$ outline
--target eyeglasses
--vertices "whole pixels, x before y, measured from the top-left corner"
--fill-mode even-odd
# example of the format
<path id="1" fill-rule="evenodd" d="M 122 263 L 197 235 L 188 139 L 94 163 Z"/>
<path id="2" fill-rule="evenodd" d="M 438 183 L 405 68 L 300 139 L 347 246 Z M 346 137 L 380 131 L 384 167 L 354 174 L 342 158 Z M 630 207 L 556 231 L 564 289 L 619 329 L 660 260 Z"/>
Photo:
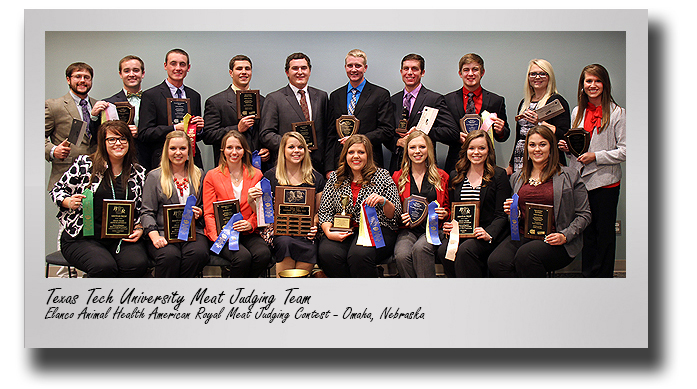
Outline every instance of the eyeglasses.
<path id="1" fill-rule="evenodd" d="M 544 72 L 532 72 L 528 74 L 529 78 L 536 78 L 538 77 L 543 78 L 547 78 L 548 76 L 548 74 Z"/>
<path id="2" fill-rule="evenodd" d="M 108 144 L 112 146 L 116 144 L 117 142 L 121 144 L 127 144 L 127 138 L 122 136 L 123 137 L 110 137 L 106 138 L 107 145 Z"/>

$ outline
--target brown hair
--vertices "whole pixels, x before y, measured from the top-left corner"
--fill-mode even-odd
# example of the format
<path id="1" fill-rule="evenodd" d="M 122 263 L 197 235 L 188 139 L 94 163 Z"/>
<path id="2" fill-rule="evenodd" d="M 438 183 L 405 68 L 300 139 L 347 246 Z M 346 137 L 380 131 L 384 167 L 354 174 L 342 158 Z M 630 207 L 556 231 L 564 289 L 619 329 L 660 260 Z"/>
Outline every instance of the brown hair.
<path id="1" fill-rule="evenodd" d="M 230 60 L 229 65 L 229 69 L 232 70 L 233 70 L 235 62 L 240 61 L 245 61 L 249 62 L 251 68 L 252 66 L 252 62 L 250 58 L 248 56 L 244 55 L 236 55 Z"/>
<path id="2" fill-rule="evenodd" d="M 557 146 L 557 141 L 554 132 L 544 125 L 538 125 L 531 128 L 528 132 L 525 140 L 523 165 L 520 178 L 523 182 L 527 182 L 531 176 L 533 165 L 529 157 L 528 146 L 529 140 L 532 135 L 537 134 L 541 136 L 549 143 L 550 149 L 550 154 L 546 165 L 543 169 L 540 176 L 540 181 L 544 183 L 553 176 L 561 172 L 561 166 L 559 162 L 559 150 Z"/>
<path id="3" fill-rule="evenodd" d="M 290 62 L 293 60 L 297 60 L 302 59 L 306 60 L 309 69 L 311 70 L 312 67 L 310 59 L 306 54 L 300 52 L 294 53 L 293 53 L 289 55 L 286 59 L 285 64 L 285 70 L 287 73 L 290 67 Z"/>
<path id="4" fill-rule="evenodd" d="M 89 65 L 87 63 L 81 62 L 77 62 L 70 64 L 66 69 L 66 78 L 71 78 L 73 72 L 80 70 L 85 70 L 89 72 L 90 73 L 90 77 L 94 78 L 93 72 L 93 68 Z"/>
<path id="5" fill-rule="evenodd" d="M 254 168 L 251 162 L 251 151 L 245 138 L 239 131 L 235 130 L 231 130 L 222 138 L 221 143 L 221 149 L 218 168 L 219 168 L 221 172 L 225 172 L 228 169 L 227 162 L 224 152 L 226 145 L 227 140 L 232 137 L 237 139 L 240 143 L 244 150 L 244 154 L 242 158 L 242 164 L 246 169 L 248 173 L 249 178 L 253 178 L 255 173 L 254 172 Z"/>
<path id="6" fill-rule="evenodd" d="M 485 130 L 476 130 L 471 132 L 467 135 L 459 153 L 459 158 L 455 167 L 456 175 L 451 182 L 451 187 L 453 190 L 458 183 L 463 182 L 471 166 L 471 162 L 467 156 L 467 151 L 472 141 L 479 138 L 485 138 L 488 150 L 487 157 L 485 161 L 484 170 L 482 181 L 486 183 L 491 182 L 495 173 L 496 162 L 495 149 L 490 136 Z"/>
<path id="7" fill-rule="evenodd" d="M 347 166 L 346 158 L 348 153 L 349 148 L 355 144 L 363 144 L 366 152 L 367 161 L 361 172 L 362 177 L 358 184 L 364 187 L 370 184 L 373 175 L 376 173 L 377 169 L 373 159 L 373 153 L 371 141 L 364 135 L 360 134 L 355 134 L 348 138 L 345 142 L 338 161 L 338 167 L 336 170 L 337 181 L 334 188 L 340 188 L 347 179 L 349 182 L 353 179 L 351 168 Z"/>
<path id="8" fill-rule="evenodd" d="M 144 63 L 142 59 L 134 55 L 127 55 L 119 61 L 119 73 L 121 73 L 122 69 L 122 64 L 127 61 L 132 60 L 137 60 L 140 62 L 141 68 L 141 72 L 145 74 L 145 67 Z"/>
<path id="9" fill-rule="evenodd" d="M 477 54 L 473 53 L 469 53 L 461 57 L 458 64 L 458 72 L 460 72 L 462 68 L 462 66 L 468 63 L 473 62 L 474 62 L 480 65 L 481 69 L 479 70 L 484 71 L 484 62 L 482 58 L 482 57 Z"/>
<path id="10" fill-rule="evenodd" d="M 611 94 L 611 85 L 608 71 L 601 64 L 592 64 L 584 67 L 580 75 L 577 92 L 578 108 L 577 114 L 573 123 L 572 128 L 582 127 L 582 119 L 589 100 L 584 90 L 584 85 L 586 73 L 598 77 L 603 85 L 603 90 L 601 96 L 602 116 L 600 128 L 596 129 L 599 134 L 606 128 L 610 120 L 612 104 L 616 104 Z"/>
<path id="11" fill-rule="evenodd" d="M 125 122 L 117 120 L 110 120 L 101 124 L 97 132 L 97 149 L 90 157 L 92 164 L 92 173 L 89 182 L 91 186 L 96 176 L 101 175 L 109 178 L 112 182 L 114 177 L 109 157 L 106 146 L 106 137 L 108 130 L 127 138 L 128 150 L 124 157 L 121 177 L 122 187 L 127 189 L 127 182 L 130 177 L 131 169 L 137 162 L 137 153 L 134 139 L 129 128 Z"/>

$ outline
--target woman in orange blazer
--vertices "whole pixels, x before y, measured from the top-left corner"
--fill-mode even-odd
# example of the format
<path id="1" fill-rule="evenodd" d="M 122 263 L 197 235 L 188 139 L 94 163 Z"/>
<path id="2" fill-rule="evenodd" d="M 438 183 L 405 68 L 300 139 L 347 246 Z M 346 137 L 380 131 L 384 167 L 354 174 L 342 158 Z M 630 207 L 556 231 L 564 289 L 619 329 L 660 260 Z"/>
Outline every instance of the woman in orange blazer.
<path id="1" fill-rule="evenodd" d="M 218 237 L 215 219 L 213 202 L 239 198 L 240 209 L 243 219 L 233 223 L 233 229 L 239 232 L 239 251 L 229 251 L 228 244 L 224 245 L 219 255 L 223 258 L 231 262 L 230 277 L 259 277 L 266 269 L 271 259 L 271 253 L 266 243 L 256 231 L 257 225 L 255 210 L 251 207 L 247 200 L 247 192 L 260 181 L 263 176 L 261 171 L 253 167 L 251 163 L 251 154 L 244 136 L 236 130 L 232 130 L 225 135 L 221 142 L 222 148 L 218 167 L 211 170 L 206 174 L 203 185 L 203 196 L 205 227 L 205 234 L 213 243 Z"/>
<path id="2" fill-rule="evenodd" d="M 437 168 L 433 144 L 430 138 L 421 131 L 415 130 L 405 138 L 405 150 L 401 163 L 401 169 L 394 172 L 393 177 L 400 195 L 401 202 L 412 195 L 417 195 L 425 198 L 427 203 L 437 201 L 439 205 L 435 210 L 440 225 L 448 216 L 449 202 L 448 183 L 449 177 L 445 171 Z M 427 242 L 426 219 L 416 225 L 412 225 L 408 210 L 403 208 L 400 219 L 401 225 L 394 251 L 394 256 L 400 277 L 407 278 L 436 278 L 435 265 L 437 246 Z M 438 228 L 439 239 L 446 244 L 442 231 Z"/>

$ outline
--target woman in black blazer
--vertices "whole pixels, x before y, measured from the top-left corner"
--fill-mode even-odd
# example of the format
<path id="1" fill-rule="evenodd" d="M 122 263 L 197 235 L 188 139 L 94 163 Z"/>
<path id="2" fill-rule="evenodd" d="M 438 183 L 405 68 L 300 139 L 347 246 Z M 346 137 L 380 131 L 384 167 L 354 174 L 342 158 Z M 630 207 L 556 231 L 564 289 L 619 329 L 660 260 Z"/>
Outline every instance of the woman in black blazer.
<path id="1" fill-rule="evenodd" d="M 479 201 L 479 225 L 475 230 L 475 238 L 461 238 L 454 260 L 445 258 L 449 246 L 446 241 L 439 247 L 438 255 L 448 277 L 484 277 L 487 273 L 487 257 L 494 249 L 509 233 L 507 216 L 503 209 L 503 203 L 511 194 L 511 188 L 505 171 L 495 165 L 496 158 L 492 140 L 486 131 L 478 130 L 469 133 L 462 146 L 456 168 L 450 175 L 450 197 L 451 203 L 463 201 Z M 444 222 L 443 229 L 445 234 L 455 233 L 451 222 Z"/>
<path id="2" fill-rule="evenodd" d="M 191 143 L 187 135 L 182 131 L 172 131 L 167 135 L 162 152 L 160 167 L 150 172 L 145 182 L 143 197 L 143 226 L 150 242 L 147 246 L 149 254 L 155 261 L 154 277 L 178 278 L 194 278 L 209 261 L 208 241 L 203 232 L 202 219 L 202 185 L 203 179 L 201 170 L 194 165 Z M 164 205 L 174 204 L 184 205 L 191 194 L 197 198 L 193 210 L 193 219 L 190 227 L 194 229 L 195 241 L 168 241 L 164 236 Z"/>

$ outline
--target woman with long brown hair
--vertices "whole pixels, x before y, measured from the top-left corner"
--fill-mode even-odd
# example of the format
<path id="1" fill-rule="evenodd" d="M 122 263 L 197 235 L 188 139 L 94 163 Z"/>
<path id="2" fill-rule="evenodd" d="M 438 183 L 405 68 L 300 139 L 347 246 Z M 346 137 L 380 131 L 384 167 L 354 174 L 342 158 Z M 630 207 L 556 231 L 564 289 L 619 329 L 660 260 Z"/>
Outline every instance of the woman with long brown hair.
<path id="1" fill-rule="evenodd" d="M 519 240 L 507 239 L 497 247 L 488 259 L 489 270 L 494 277 L 545 277 L 546 272 L 557 270 L 568 265 L 581 250 L 583 244 L 582 233 L 590 222 L 591 215 L 586 188 L 577 171 L 559 163 L 557 142 L 553 132 L 548 127 L 540 125 L 531 128 L 526 137 L 523 168 L 512 175 L 510 180 L 514 193 L 518 195 L 518 215 L 510 215 L 513 199 L 507 199 L 504 204 L 504 211 L 511 217 L 517 217 L 520 234 Z M 551 213 L 550 232 L 541 239 L 524 237 L 527 209 L 531 204 L 539 204 L 552 207 Z"/>
<path id="2" fill-rule="evenodd" d="M 221 257 L 231 262 L 230 277 L 259 277 L 266 269 L 272 258 L 267 244 L 256 231 L 257 227 L 257 220 L 255 210 L 249 203 L 247 194 L 263 177 L 261 171 L 253 167 L 251 161 L 251 152 L 243 135 L 236 130 L 232 130 L 222 138 L 219 165 L 207 173 L 203 185 L 203 196 L 205 227 L 205 234 L 211 241 L 215 242 L 219 235 L 217 230 L 213 202 L 234 199 L 239 199 L 240 211 L 243 219 L 234 222 L 232 226 L 235 231 L 239 232 L 239 250 L 230 250 L 228 244 L 224 244 L 220 252 Z"/>
<path id="3" fill-rule="evenodd" d="M 319 244 L 318 259 L 320 266 L 328 277 L 378 277 L 376 266 L 392 255 L 397 234 L 396 217 L 402 213 L 396 187 L 387 170 L 378 167 L 374 164 L 372 145 L 369 139 L 363 135 L 357 134 L 348 138 L 344 144 L 338 163 L 338 168 L 330 174 L 323 193 L 319 210 L 319 221 L 323 234 Z M 375 209 L 384 243 L 383 247 L 357 245 L 358 233 L 358 225 L 363 204 Z M 341 198 L 348 199 L 347 213 L 351 215 L 351 230 L 343 232 L 332 231 L 332 222 L 335 215 L 342 212 Z"/>
<path id="4" fill-rule="evenodd" d="M 442 170 L 437 168 L 433 144 L 430 138 L 423 132 L 415 130 L 405 138 L 405 150 L 401 163 L 401 169 L 394 172 L 392 177 L 397 187 L 402 204 L 409 196 L 416 195 L 425 198 L 428 204 L 434 201 L 438 201 L 438 206 L 435 210 L 439 223 L 448 216 L 449 201 L 448 194 L 448 175 Z M 395 246 L 394 254 L 397 267 L 400 277 L 411 278 L 435 278 L 435 256 L 438 246 L 427 241 L 426 219 L 422 221 L 417 225 L 412 225 L 408 210 L 403 209 L 400 218 L 400 229 Z M 444 237 L 438 227 L 438 239 L 444 242 Z"/>
<path id="5" fill-rule="evenodd" d="M 581 73 L 578 85 L 578 105 L 572 112 L 573 128 L 583 128 L 591 137 L 588 151 L 577 157 L 569 155 L 569 166 L 579 171 L 588 191 L 588 197 L 593 218 L 590 224 L 584 233 L 582 257 L 582 269 L 584 277 L 613 277 L 614 271 L 616 237 L 615 230 L 615 223 L 620 192 L 620 183 L 622 175 L 621 163 L 626 161 L 626 111 L 615 102 L 612 96 L 610 79 L 607 71 L 602 65 L 594 64 L 585 67 Z M 559 140 L 559 148 L 568 153 L 568 146 L 564 140 Z"/>
<path id="6" fill-rule="evenodd" d="M 442 245 L 437 252 L 447 277 L 485 277 L 487 273 L 487 257 L 508 234 L 508 225 L 506 215 L 503 210 L 503 203 L 512 193 L 505 170 L 496 165 L 495 149 L 490 136 L 484 130 L 477 130 L 469 133 L 466 137 L 461 149 L 459 159 L 454 170 L 451 174 L 450 197 L 451 202 L 472 201 L 479 201 L 479 226 L 475 228 L 475 238 L 460 238 L 458 248 L 454 260 L 446 259 L 447 244 Z M 459 234 L 452 229 L 452 222 L 448 221 L 443 224 L 444 234 Z"/>
<path id="7" fill-rule="evenodd" d="M 160 166 L 149 173 L 145 182 L 143 198 L 143 225 L 150 242 L 147 246 L 149 254 L 155 261 L 154 277 L 165 277 L 169 278 L 176 277 L 188 278 L 195 277 L 209 261 L 208 239 L 203 235 L 202 200 L 202 172 L 193 162 L 193 149 L 188 136 L 182 131 L 171 131 L 166 137 L 162 152 Z M 190 228 L 194 229 L 195 241 L 170 242 L 165 238 L 164 205 L 185 205 L 190 194 L 196 197 Z"/>
<path id="8" fill-rule="evenodd" d="M 97 133 L 97 149 L 93 154 L 79 156 L 70 168 L 54 186 L 50 194 L 52 199 L 59 207 L 58 217 L 62 232 L 60 238 L 61 252 L 68 263 L 86 273 L 88 277 L 143 277 L 147 270 L 147 253 L 140 239 L 143 233 L 143 228 L 140 221 L 145 170 L 137 163 L 134 139 L 127 125 L 120 121 L 107 121 L 100 126 Z M 127 238 L 101 238 L 103 200 L 134 200 L 134 229 Z M 85 231 L 84 205 L 92 209 L 93 228 L 89 231 Z M 83 203 L 88 189 L 93 193 L 92 207 Z"/>

